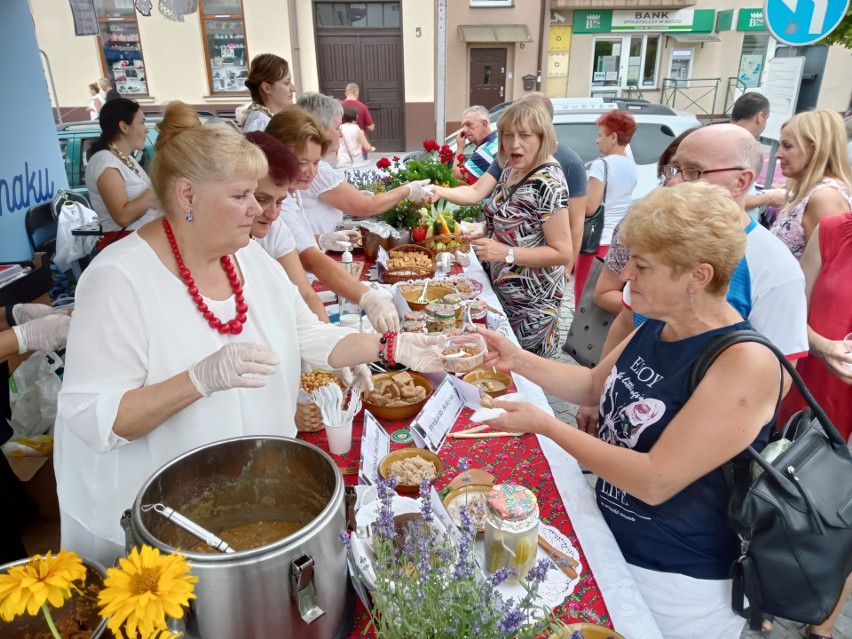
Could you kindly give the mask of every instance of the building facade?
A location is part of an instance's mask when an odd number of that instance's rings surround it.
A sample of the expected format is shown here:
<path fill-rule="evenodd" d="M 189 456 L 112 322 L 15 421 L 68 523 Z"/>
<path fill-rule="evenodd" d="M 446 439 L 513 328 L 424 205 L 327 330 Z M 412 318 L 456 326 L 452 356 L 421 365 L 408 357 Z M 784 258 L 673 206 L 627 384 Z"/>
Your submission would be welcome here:
<path fill-rule="evenodd" d="M 290 61 L 298 91 L 319 91 L 342 98 L 346 83 L 357 82 L 377 124 L 371 140 L 380 150 L 414 149 L 435 133 L 438 0 L 198 0 L 198 12 L 186 15 L 182 22 L 167 19 L 154 8 L 148 18 L 135 11 L 133 0 L 90 0 L 93 12 L 79 13 L 86 2 L 63 3 L 52 0 L 29 0 L 39 46 L 45 55 L 55 91 L 51 96 L 66 121 L 87 119 L 88 84 L 106 75 L 121 93 L 138 100 L 146 110 L 156 110 L 170 100 L 181 99 L 199 109 L 227 115 L 250 99 L 244 85 L 250 59 L 260 53 L 273 52 Z M 723 116 L 741 90 L 759 86 L 777 44 L 763 25 L 761 4 L 725 0 L 446 0 L 446 129 L 456 129 L 464 109 L 475 104 L 491 107 L 539 89 L 554 97 L 616 96 L 645 98 L 708 116 Z M 818 105 L 845 111 L 852 91 L 852 73 L 826 74 Z M 826 69 L 849 68 L 852 52 L 840 47 L 830 48 Z"/>

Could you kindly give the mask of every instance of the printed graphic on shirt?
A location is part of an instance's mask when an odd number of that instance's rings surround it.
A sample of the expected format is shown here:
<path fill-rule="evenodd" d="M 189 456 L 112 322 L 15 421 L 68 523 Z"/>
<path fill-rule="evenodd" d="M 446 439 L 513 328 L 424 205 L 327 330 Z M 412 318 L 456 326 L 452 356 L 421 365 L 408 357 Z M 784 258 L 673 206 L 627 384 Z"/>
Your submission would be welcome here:
<path fill-rule="evenodd" d="M 599 407 L 601 416 L 599 437 L 605 442 L 622 447 L 634 449 L 644 431 L 659 421 L 664 416 L 666 409 L 664 402 L 654 397 L 646 397 L 648 391 L 665 378 L 648 365 L 642 357 L 637 356 L 627 370 L 619 370 L 618 366 L 614 366 L 604 384 Z M 633 521 L 638 517 L 645 519 L 649 518 L 638 514 L 630 508 L 630 496 L 622 490 L 603 480 L 600 492 L 601 506 L 620 516 Z"/>

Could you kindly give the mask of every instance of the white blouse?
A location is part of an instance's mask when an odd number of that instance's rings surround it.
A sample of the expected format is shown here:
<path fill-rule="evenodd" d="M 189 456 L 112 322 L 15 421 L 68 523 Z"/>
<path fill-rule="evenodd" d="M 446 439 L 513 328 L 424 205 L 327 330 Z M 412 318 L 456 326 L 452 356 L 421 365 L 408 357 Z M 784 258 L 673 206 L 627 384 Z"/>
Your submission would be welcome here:
<path fill-rule="evenodd" d="M 76 305 L 68 339 L 64 384 L 60 393 L 55 434 L 55 459 L 61 517 L 74 519 L 67 528 L 84 528 L 94 537 L 124 544 L 119 521 L 123 510 L 131 506 L 145 480 L 170 459 L 199 446 L 228 437 L 251 435 L 296 436 L 294 417 L 302 358 L 315 366 L 328 367 L 327 358 L 341 338 L 353 331 L 321 323 L 310 311 L 282 268 L 253 241 L 235 255 L 245 278 L 244 293 L 249 315 L 241 335 L 224 335 L 210 328 L 197 309 L 183 282 L 166 268 L 146 241 L 135 234 L 106 248 L 85 271 L 77 288 Z M 170 378 L 231 342 L 260 342 L 278 352 L 281 362 L 273 376 L 264 377 L 264 389 L 230 389 L 198 400 L 143 437 L 129 442 L 111 431 L 124 393 Z M 203 300 L 218 318 L 231 319 L 235 313 L 233 295 L 226 300 Z"/>
<path fill-rule="evenodd" d="M 113 220 L 98 190 L 97 182 L 102 173 L 107 169 L 112 168 L 117 169 L 125 183 L 128 200 L 136 199 L 152 186 L 150 179 L 143 169 L 133 157 L 129 157 L 130 161 L 137 167 L 138 173 L 127 166 L 109 150 L 102 150 L 92 155 L 87 164 L 85 172 L 85 181 L 89 194 L 89 199 L 93 210 L 98 214 L 98 221 L 105 232 L 119 231 L 123 228 Z M 127 226 L 127 230 L 135 230 L 159 215 L 155 209 L 149 209 L 141 218 Z"/>

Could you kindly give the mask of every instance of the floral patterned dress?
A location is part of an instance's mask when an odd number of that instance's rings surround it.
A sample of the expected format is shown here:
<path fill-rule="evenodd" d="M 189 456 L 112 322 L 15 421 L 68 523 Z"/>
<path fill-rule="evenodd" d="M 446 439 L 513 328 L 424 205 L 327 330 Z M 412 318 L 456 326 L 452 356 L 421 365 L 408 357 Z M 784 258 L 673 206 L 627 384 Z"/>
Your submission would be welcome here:
<path fill-rule="evenodd" d="M 838 191 L 844 198 L 850 210 L 852 210 L 852 195 L 846 185 L 842 182 L 833 178 L 825 178 L 810 190 L 802 200 L 792 207 L 783 207 L 769 230 L 780 239 L 791 251 L 797 259 L 801 259 L 806 244 L 805 233 L 802 224 L 802 217 L 810 199 L 817 190 L 823 188 L 832 188 Z"/>
<path fill-rule="evenodd" d="M 560 308 L 564 292 L 565 278 L 563 265 L 539 268 L 503 263 L 489 263 L 484 265 L 490 277 L 494 289 L 507 313 L 509 322 L 522 348 L 546 358 L 553 355 L 558 347 L 558 324 Z M 564 174 L 558 164 L 548 163 L 529 176 L 511 193 L 507 181 L 510 170 L 504 169 L 495 190 L 484 206 L 488 237 L 506 245 L 519 248 L 530 248 L 547 246 L 543 225 L 555 212 L 568 207 L 568 190 Z"/>

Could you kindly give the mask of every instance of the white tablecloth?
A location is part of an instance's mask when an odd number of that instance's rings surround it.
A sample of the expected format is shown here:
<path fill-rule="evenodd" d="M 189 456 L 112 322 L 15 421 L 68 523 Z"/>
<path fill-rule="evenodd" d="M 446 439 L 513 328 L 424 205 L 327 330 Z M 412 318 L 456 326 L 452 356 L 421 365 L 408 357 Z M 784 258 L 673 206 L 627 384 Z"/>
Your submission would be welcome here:
<path fill-rule="evenodd" d="M 601 591 L 615 629 L 630 639 L 663 639 L 661 634 L 632 576 L 620 550 L 597 505 L 593 491 L 586 481 L 576 460 L 549 438 L 538 436 L 539 443 L 546 457 L 565 508 L 581 544 L 590 568 Z M 541 387 L 513 372 L 516 385 L 529 401 L 552 415 L 552 410 Z M 465 274 L 483 284 L 483 293 L 479 296 L 496 309 L 501 306 L 481 265 L 475 259 L 465 269 Z"/>

